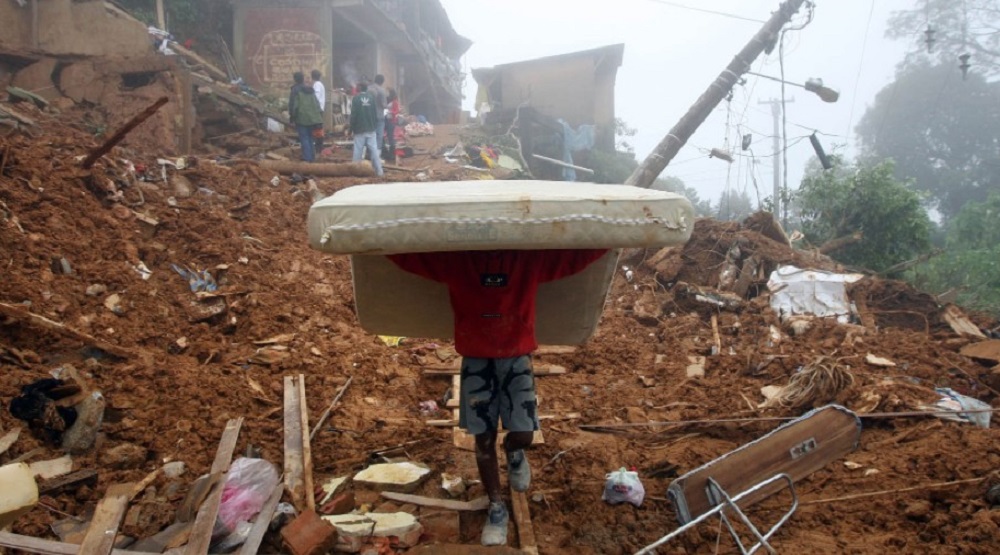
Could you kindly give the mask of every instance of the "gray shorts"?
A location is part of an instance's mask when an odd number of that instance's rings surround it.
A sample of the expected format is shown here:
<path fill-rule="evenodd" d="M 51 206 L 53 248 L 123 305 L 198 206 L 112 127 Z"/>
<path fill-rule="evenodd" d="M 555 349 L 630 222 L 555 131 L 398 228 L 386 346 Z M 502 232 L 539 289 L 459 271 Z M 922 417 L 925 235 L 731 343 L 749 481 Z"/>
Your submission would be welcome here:
<path fill-rule="evenodd" d="M 461 370 L 461 389 L 459 427 L 466 429 L 472 436 L 498 430 L 498 422 L 502 421 L 504 428 L 509 431 L 526 432 L 538 430 L 537 401 L 530 355 L 511 358 L 463 358 Z"/>

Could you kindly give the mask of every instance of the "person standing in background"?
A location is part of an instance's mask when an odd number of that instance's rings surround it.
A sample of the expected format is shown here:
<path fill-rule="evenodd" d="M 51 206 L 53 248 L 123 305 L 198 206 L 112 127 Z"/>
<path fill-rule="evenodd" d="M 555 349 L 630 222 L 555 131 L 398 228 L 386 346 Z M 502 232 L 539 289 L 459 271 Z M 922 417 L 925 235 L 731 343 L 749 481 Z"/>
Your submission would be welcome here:
<path fill-rule="evenodd" d="M 326 89 L 321 79 L 322 75 L 318 69 L 311 70 L 312 85 L 315 95 L 320 107 L 321 114 L 325 111 L 326 101 Z M 322 122 L 319 127 L 313 130 L 314 144 L 314 150 L 316 154 L 321 154 L 324 144 L 324 135 Z"/>
<path fill-rule="evenodd" d="M 383 86 L 386 78 L 381 74 L 377 74 L 374 79 L 374 84 L 369 87 L 369 91 L 373 94 L 376 104 L 377 128 L 375 129 L 379 152 L 381 152 L 384 146 L 385 122 L 385 112 L 387 105 L 387 94 Z"/>
<path fill-rule="evenodd" d="M 322 114 L 313 87 L 305 85 L 304 74 L 296 71 L 293 75 L 293 84 L 290 91 L 288 106 L 288 110 L 290 122 L 295 125 L 302 151 L 302 160 L 308 162 L 313 162 L 315 158 L 313 138 L 313 130 L 317 125 L 322 126 Z"/>
<path fill-rule="evenodd" d="M 387 112 L 385 128 L 386 138 L 386 142 L 389 154 L 385 159 L 392 160 L 398 165 L 399 161 L 396 151 L 396 140 L 395 135 L 397 123 L 397 119 L 400 113 L 400 105 L 397 92 L 394 88 L 389 88 L 387 99 Z"/>
<path fill-rule="evenodd" d="M 352 161 L 357 162 L 363 158 L 363 152 L 366 146 L 368 148 L 373 166 L 377 176 L 383 176 L 383 170 L 380 151 L 377 147 L 375 131 L 377 126 L 374 95 L 368 91 L 368 83 L 362 82 L 357 85 L 358 92 L 351 101 L 350 129 L 354 139 L 353 156 Z"/>

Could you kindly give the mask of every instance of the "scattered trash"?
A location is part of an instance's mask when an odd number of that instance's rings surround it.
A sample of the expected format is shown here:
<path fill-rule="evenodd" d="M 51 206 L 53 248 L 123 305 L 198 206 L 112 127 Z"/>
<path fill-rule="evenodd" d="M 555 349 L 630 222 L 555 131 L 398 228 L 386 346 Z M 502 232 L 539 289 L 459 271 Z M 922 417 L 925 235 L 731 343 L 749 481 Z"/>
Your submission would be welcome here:
<path fill-rule="evenodd" d="M 602 500 L 610 504 L 615 505 L 627 502 L 637 507 L 641 506 L 645 493 L 644 487 L 638 477 L 638 473 L 634 471 L 630 471 L 623 467 L 618 470 L 607 474 L 605 486 L 602 496 Z"/>
<path fill-rule="evenodd" d="M 104 302 L 104 306 L 113 313 L 120 316 L 125 313 L 125 309 L 121 302 L 121 296 L 116 293 L 107 297 Z"/>
<path fill-rule="evenodd" d="M 850 470 L 856 470 L 864 467 L 860 464 L 852 461 L 845 461 L 844 464 L 845 467 Z"/>
<path fill-rule="evenodd" d="M 75 422 L 62 436 L 62 449 L 73 454 L 83 453 L 90 450 L 96 441 L 97 435 L 104 419 L 105 399 L 100 391 L 94 391 L 75 407 L 77 414 Z"/>
<path fill-rule="evenodd" d="M 107 287 L 102 284 L 93 284 L 88 286 L 85 292 L 87 296 L 97 296 L 101 295 L 107 291 Z"/>
<path fill-rule="evenodd" d="M 270 181 L 270 185 L 273 187 L 278 187 L 280 184 L 280 178 L 278 175 L 274 175 Z"/>
<path fill-rule="evenodd" d="M 53 257 L 51 260 L 51 269 L 54 274 L 71 275 L 73 274 L 72 266 L 66 258 L 62 257 Z"/>
<path fill-rule="evenodd" d="M 853 283 L 863 278 L 862 274 L 840 274 L 816 270 L 806 270 L 791 266 L 783 266 L 772 272 L 767 287 L 772 293 L 770 302 L 772 309 L 785 319 L 791 316 L 804 314 L 822 317 L 836 317 L 838 322 L 847 324 L 849 316 L 852 312 L 851 304 L 846 291 L 846 284 Z"/>
<path fill-rule="evenodd" d="M 73 461 L 71 455 L 67 455 L 55 459 L 33 462 L 28 465 L 34 477 L 44 480 L 55 478 L 70 473 L 73 467 Z"/>
<path fill-rule="evenodd" d="M 217 291 L 218 287 L 213 277 L 207 270 L 195 271 L 186 267 L 181 267 L 172 263 L 171 268 L 183 278 L 188 281 L 191 292 L 213 292 Z"/>
<path fill-rule="evenodd" d="M 427 400 L 419 403 L 419 409 L 422 416 L 428 416 L 434 414 L 440 410 L 438 405 L 436 401 L 432 400 Z"/>
<path fill-rule="evenodd" d="M 169 479 L 178 478 L 184 474 L 186 470 L 185 462 L 181 461 L 172 461 L 174 462 L 169 462 L 163 465 L 163 475 Z"/>
<path fill-rule="evenodd" d="M 991 405 L 976 399 L 961 394 L 949 388 L 936 388 L 935 391 L 943 397 L 932 406 L 920 405 L 918 409 L 931 411 L 938 410 L 954 411 L 950 413 L 934 413 L 938 418 L 959 422 L 970 422 L 981 428 L 989 428 L 991 416 L 990 412 L 963 413 L 958 411 L 966 410 L 971 411 L 988 411 L 992 409 Z"/>
<path fill-rule="evenodd" d="M 241 457 L 233 461 L 226 476 L 213 537 L 218 539 L 233 534 L 240 523 L 250 521 L 259 512 L 279 482 L 278 471 L 272 463 L 263 459 L 254 459 Z"/>
<path fill-rule="evenodd" d="M 318 503 L 321 504 L 326 504 L 348 480 L 350 476 L 343 476 L 330 479 L 325 483 L 321 485 L 321 491 L 325 494 Z"/>
<path fill-rule="evenodd" d="M 689 378 L 701 378 L 705 377 L 705 369 L 706 357 L 702 356 L 688 356 L 689 364 L 686 369 L 686 376 Z"/>
<path fill-rule="evenodd" d="M 278 505 L 269 525 L 269 530 L 274 531 L 280 530 L 282 528 L 288 523 L 295 519 L 298 513 L 293 505 L 287 502 L 281 502 Z"/>
<path fill-rule="evenodd" d="M 398 347 L 403 341 L 406 337 L 392 336 L 387 336 L 379 335 L 380 340 L 386 345 L 392 347 Z"/>
<path fill-rule="evenodd" d="M 827 357 L 819 357 L 792 375 L 788 383 L 778 391 L 765 403 L 765 407 L 778 406 L 789 408 L 811 408 L 833 401 L 837 395 L 854 384 L 854 377 L 849 368 L 835 360 Z"/>

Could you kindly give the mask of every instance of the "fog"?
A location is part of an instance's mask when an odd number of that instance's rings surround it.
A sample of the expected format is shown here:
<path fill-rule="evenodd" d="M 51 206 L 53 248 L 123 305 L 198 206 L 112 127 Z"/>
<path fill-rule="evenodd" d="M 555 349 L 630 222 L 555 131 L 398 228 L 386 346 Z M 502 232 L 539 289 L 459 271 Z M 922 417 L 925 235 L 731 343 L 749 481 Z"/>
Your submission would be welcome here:
<path fill-rule="evenodd" d="M 616 114 L 638 132 L 632 141 L 639 161 L 651 151 L 779 5 L 779 0 L 690 0 L 681 3 L 656 0 L 565 0 L 488 2 L 481 0 L 442 0 L 457 31 L 475 42 L 464 59 L 466 70 L 620 43 L 626 44 L 623 66 L 619 69 L 616 92 Z M 813 151 L 805 137 L 816 130 L 828 152 L 853 153 L 853 128 L 878 91 L 892 80 L 894 71 L 910 44 L 884 38 L 887 20 L 892 10 L 912 8 L 911 0 L 841 0 L 817 3 L 813 20 L 803 29 L 785 35 L 785 80 L 799 84 L 816 77 L 842 93 L 838 102 L 831 105 L 799 87 L 787 86 L 788 187 L 795 190 Z M 773 163 L 773 122 L 770 106 L 757 103 L 781 97 L 781 84 L 749 75 L 744 85 L 735 87 L 732 103 L 722 102 L 662 174 L 677 176 L 715 203 L 724 189 L 747 190 L 756 203 L 755 177 L 762 198 L 771 196 Z M 781 76 L 778 49 L 756 61 L 753 71 L 776 77 Z M 739 155 L 733 164 L 706 157 L 710 148 L 722 148 Z M 476 85 L 470 74 L 466 82 L 464 107 L 473 112 Z M 752 154 L 740 152 L 740 135 L 753 133 Z M 736 15 L 751 21 L 682 8 L 677 4 Z M 805 22 L 807 10 L 803 8 L 793 22 Z"/>

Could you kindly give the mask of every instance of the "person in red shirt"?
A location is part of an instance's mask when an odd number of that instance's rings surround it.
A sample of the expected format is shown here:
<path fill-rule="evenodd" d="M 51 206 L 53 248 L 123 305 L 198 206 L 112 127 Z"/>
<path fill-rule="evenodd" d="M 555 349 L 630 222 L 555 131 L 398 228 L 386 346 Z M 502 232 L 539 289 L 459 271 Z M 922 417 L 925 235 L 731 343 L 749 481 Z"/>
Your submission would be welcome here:
<path fill-rule="evenodd" d="M 390 255 L 389 259 L 402 269 L 447 286 L 454 317 L 455 349 L 462 356 L 459 425 L 475 437 L 477 467 L 491 503 L 482 538 L 483 545 L 505 545 L 509 516 L 502 499 L 496 444 L 499 421 L 508 432 L 504 441 L 510 485 L 516 491 L 526 491 L 530 484 L 530 467 L 524 453 L 539 428 L 536 397 L 530 354 L 538 347 L 535 335 L 536 299 L 539 285 L 578 273 L 605 254 L 607 249 L 582 250 L 519 250 L 422 253 Z"/>

